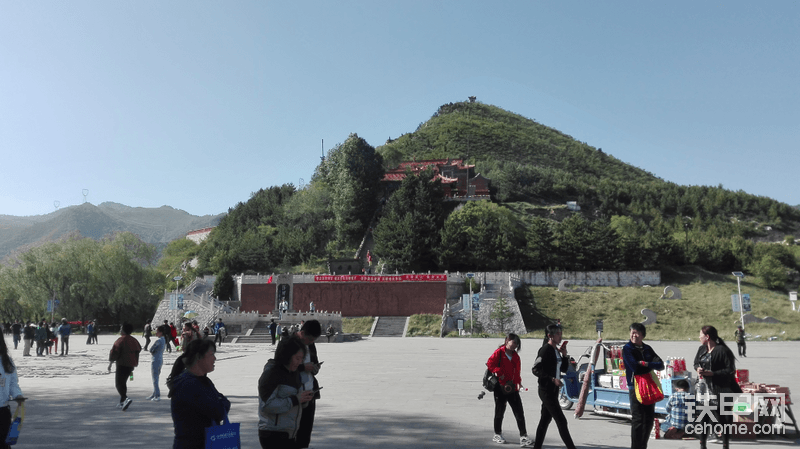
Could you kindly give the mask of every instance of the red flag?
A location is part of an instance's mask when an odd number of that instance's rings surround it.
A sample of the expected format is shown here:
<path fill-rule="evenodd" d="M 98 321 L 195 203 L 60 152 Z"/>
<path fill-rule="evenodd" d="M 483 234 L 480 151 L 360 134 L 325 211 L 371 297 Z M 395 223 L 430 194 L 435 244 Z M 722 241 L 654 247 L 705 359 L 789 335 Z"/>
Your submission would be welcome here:
<path fill-rule="evenodd" d="M 272 283 L 272 278 L 273 280 L 272 274 L 269 278 L 267 283 L 270 284 Z"/>

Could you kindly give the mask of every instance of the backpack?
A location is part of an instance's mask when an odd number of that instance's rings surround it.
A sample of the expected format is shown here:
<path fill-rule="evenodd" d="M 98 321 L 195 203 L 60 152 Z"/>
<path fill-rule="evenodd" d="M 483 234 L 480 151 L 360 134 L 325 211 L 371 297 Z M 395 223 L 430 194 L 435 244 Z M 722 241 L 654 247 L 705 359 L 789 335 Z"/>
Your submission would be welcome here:
<path fill-rule="evenodd" d="M 496 375 L 488 369 L 486 369 L 484 374 L 482 383 L 484 388 L 488 391 L 493 392 L 499 383 L 499 381 Z"/>

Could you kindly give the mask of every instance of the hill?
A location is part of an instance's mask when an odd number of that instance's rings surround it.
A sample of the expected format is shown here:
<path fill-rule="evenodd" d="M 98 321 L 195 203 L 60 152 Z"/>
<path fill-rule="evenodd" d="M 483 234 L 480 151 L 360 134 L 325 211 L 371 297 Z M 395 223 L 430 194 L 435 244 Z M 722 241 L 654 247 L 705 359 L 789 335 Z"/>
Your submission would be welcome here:
<path fill-rule="evenodd" d="M 156 208 L 131 207 L 111 202 L 105 202 L 98 206 L 88 203 L 61 209 L 45 215 L 22 217 L 0 215 L 0 259 L 75 232 L 83 236 L 97 240 L 109 234 L 119 232 L 130 232 L 139 236 L 144 242 L 154 244 L 160 249 L 173 240 L 184 236 L 188 231 L 217 225 L 225 214 L 198 216 L 167 206 Z"/>

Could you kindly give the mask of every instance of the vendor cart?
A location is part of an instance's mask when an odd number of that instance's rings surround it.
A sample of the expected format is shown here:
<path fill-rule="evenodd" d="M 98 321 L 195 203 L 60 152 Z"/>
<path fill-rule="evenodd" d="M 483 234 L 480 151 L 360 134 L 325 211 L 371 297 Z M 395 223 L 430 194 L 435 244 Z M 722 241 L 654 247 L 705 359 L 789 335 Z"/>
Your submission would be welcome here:
<path fill-rule="evenodd" d="M 591 376 L 586 404 L 593 406 L 594 413 L 618 418 L 631 419 L 629 392 L 624 373 L 609 365 L 610 358 L 607 356 L 615 346 L 621 346 L 628 342 L 602 342 L 601 347 L 602 353 L 599 355 L 597 365 Z M 571 362 L 568 372 L 562 376 L 563 385 L 559 397 L 559 402 L 562 409 L 571 409 L 579 400 L 582 383 L 589 368 L 592 345 L 575 361 Z M 655 413 L 661 415 L 667 415 L 666 405 L 672 392 L 672 382 L 685 378 L 693 389 L 692 372 L 685 371 L 680 374 L 661 379 L 662 386 L 665 398 L 656 404 Z"/>

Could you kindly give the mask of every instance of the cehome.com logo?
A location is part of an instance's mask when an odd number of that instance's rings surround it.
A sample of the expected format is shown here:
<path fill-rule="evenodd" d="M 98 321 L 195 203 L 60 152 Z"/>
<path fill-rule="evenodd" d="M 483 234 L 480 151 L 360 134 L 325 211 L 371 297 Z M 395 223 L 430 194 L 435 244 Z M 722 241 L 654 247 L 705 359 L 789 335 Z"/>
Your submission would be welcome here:
<path fill-rule="evenodd" d="M 723 393 L 718 396 L 710 394 L 696 396 L 692 395 L 686 395 L 686 401 L 687 423 L 683 430 L 689 435 L 710 434 L 747 435 L 770 435 L 785 434 L 786 409 L 785 404 L 785 393 Z M 718 419 L 717 410 L 720 415 L 727 416 L 738 416 L 743 419 L 738 422 L 732 422 L 723 423 Z"/>

